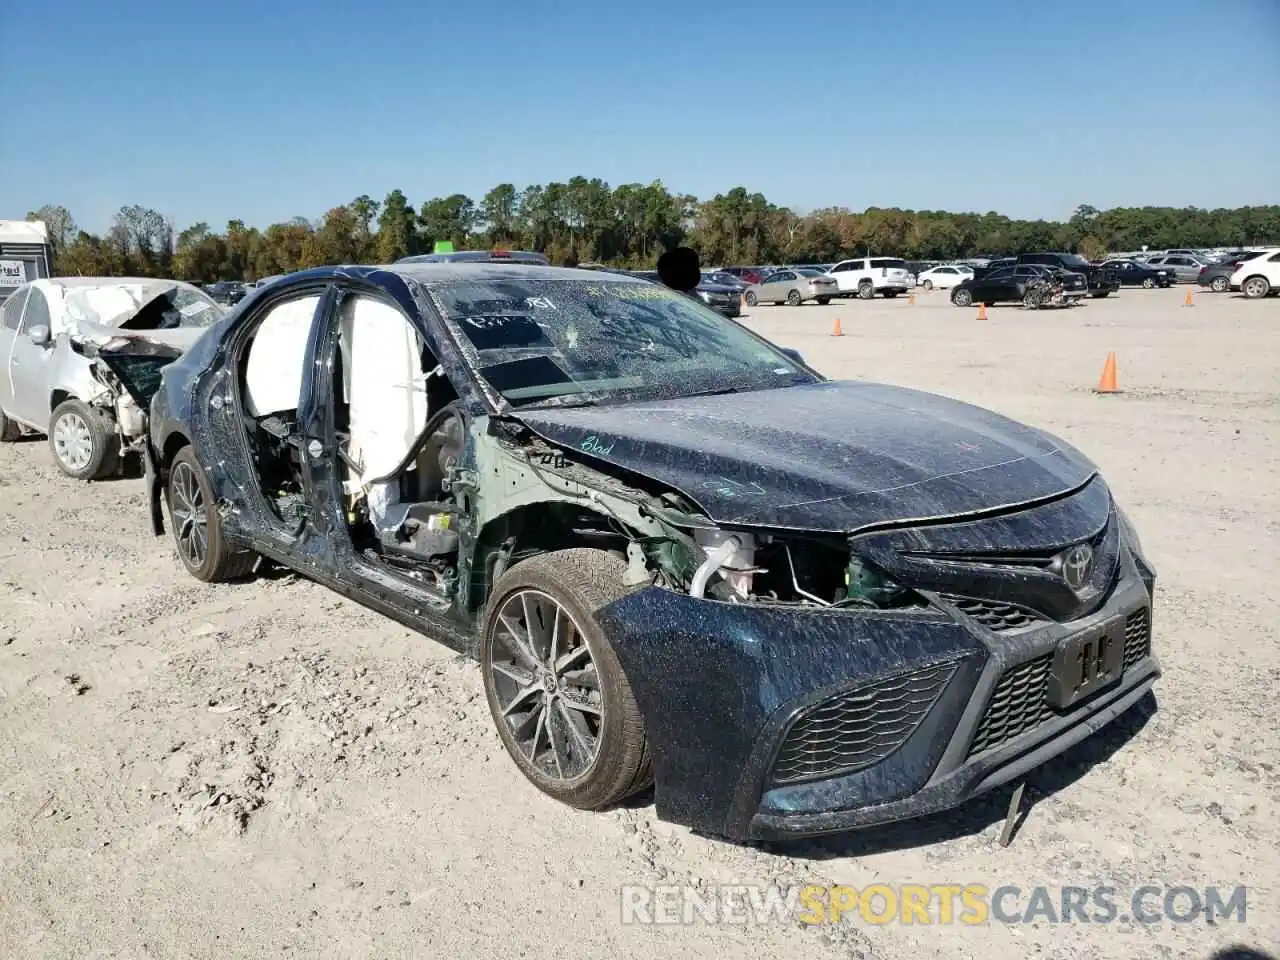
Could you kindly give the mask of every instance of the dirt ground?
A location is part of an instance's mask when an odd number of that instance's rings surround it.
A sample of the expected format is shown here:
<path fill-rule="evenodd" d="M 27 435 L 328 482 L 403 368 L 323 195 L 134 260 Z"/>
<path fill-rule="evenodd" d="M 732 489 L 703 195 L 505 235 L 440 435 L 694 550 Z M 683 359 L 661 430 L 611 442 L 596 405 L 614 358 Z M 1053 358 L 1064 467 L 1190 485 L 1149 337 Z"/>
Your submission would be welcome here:
<path fill-rule="evenodd" d="M 57 473 L 42 439 L 0 447 L 0 957 L 531 957 L 760 957 L 1207 958 L 1232 945 L 1280 953 L 1280 932 L 1280 424 L 1280 302 L 1198 294 L 1190 309 L 1179 290 L 1134 291 L 1065 312 L 954 309 L 940 291 L 905 300 L 757 309 L 748 322 L 834 377 L 864 377 L 939 391 L 1051 429 L 1093 456 L 1136 523 L 1159 574 L 1154 640 L 1165 669 L 1154 710 L 1126 716 L 1030 780 L 1031 810 L 1010 848 L 997 843 L 1009 791 L 924 821 L 776 850 L 733 846 L 657 822 L 650 801 L 602 814 L 577 813 L 543 797 L 508 763 L 487 713 L 477 668 L 438 645 L 305 581 L 278 575 L 230 586 L 203 586 L 180 571 L 169 540 L 150 536 L 138 478 L 85 486 Z M 1116 886 L 1122 899 L 1138 885 L 1249 886 L 1246 923 L 872 925 L 854 915 L 841 924 L 623 926 L 619 890 L 627 884 L 875 883 Z M 1092 394 L 1108 350 L 1118 352 L 1121 396 Z"/>

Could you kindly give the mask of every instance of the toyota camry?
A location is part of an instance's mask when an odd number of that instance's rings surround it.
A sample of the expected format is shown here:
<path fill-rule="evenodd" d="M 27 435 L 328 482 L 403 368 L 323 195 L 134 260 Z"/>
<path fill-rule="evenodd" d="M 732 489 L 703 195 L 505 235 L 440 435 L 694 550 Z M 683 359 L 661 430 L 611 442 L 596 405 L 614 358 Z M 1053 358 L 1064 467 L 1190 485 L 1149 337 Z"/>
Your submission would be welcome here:
<path fill-rule="evenodd" d="M 151 402 L 146 478 L 154 533 L 170 529 L 181 564 L 205 582 L 250 576 L 265 562 L 286 566 L 478 659 L 493 721 L 514 764 L 538 788 L 574 807 L 600 809 L 653 785 L 659 817 L 737 840 L 823 834 L 945 810 L 1045 763 L 1142 699 L 1161 672 L 1151 647 L 1154 576 L 1135 531 L 1092 462 L 1062 439 L 983 409 L 913 389 L 824 378 L 801 358 L 685 296 L 631 276 L 505 261 L 500 255 L 471 261 L 321 268 L 290 275 L 255 291 L 179 360 L 113 353 L 118 375 Z"/>

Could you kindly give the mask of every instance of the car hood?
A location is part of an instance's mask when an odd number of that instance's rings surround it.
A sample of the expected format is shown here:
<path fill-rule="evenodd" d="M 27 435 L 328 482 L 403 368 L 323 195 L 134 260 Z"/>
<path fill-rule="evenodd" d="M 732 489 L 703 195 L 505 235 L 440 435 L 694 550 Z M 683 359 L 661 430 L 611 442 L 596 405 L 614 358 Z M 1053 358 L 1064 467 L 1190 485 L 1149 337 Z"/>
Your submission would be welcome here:
<path fill-rule="evenodd" d="M 743 393 L 595 407 L 517 411 L 514 416 L 547 441 L 661 483 L 686 495 L 719 524 L 847 533 L 882 524 L 956 517 L 1017 506 L 1070 492 L 1094 476 L 1097 468 L 1077 451 L 1048 434 L 983 409 L 929 393 L 886 385 L 841 381 Z"/>
<path fill-rule="evenodd" d="M 144 410 L 149 409 L 150 402 L 159 388 L 161 371 L 185 353 L 209 328 L 175 328 L 159 330 L 133 330 L 104 327 L 81 319 L 77 339 L 87 347 L 86 353 L 97 358 L 115 374 L 128 394 Z"/>

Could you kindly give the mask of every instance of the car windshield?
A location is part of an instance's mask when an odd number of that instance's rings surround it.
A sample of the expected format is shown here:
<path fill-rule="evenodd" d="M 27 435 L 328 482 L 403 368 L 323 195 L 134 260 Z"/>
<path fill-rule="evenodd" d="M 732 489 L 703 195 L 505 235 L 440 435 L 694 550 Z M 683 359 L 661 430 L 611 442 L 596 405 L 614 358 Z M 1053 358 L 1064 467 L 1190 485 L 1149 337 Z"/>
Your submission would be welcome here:
<path fill-rule="evenodd" d="M 602 403 L 764 389 L 814 382 L 818 379 L 781 351 L 691 298 L 662 286 L 633 282 L 534 278 L 530 277 L 429 285 L 427 291 L 484 379 L 513 406 L 556 403 L 556 398 L 571 398 L 578 403 Z"/>
<path fill-rule="evenodd" d="M 205 293 L 192 287 L 180 286 L 170 291 L 167 296 L 173 307 L 172 311 L 165 311 L 169 326 L 201 328 L 211 326 L 225 315 L 221 307 Z"/>
<path fill-rule="evenodd" d="M 794 271 L 801 276 L 814 277 L 823 276 L 822 272 L 816 269 L 810 268 L 802 268 Z"/>
<path fill-rule="evenodd" d="M 1078 267 L 1087 267 L 1091 266 L 1090 262 L 1077 254 L 1063 254 L 1060 258 L 1062 264 L 1067 266 Z"/>

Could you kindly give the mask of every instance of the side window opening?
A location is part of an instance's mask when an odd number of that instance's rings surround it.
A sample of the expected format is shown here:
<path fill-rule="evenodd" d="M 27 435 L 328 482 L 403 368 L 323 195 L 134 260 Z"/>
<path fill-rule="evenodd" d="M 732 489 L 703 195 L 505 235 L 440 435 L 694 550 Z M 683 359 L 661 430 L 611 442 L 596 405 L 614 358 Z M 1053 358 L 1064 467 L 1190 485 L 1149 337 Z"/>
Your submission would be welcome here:
<path fill-rule="evenodd" d="M 270 308 L 251 334 L 239 359 L 240 394 L 244 421 L 261 492 L 280 520 L 296 524 L 304 514 L 304 502 L 300 480 L 303 467 L 298 449 L 294 445 L 308 339 L 320 298 L 318 294 L 283 302 Z"/>

